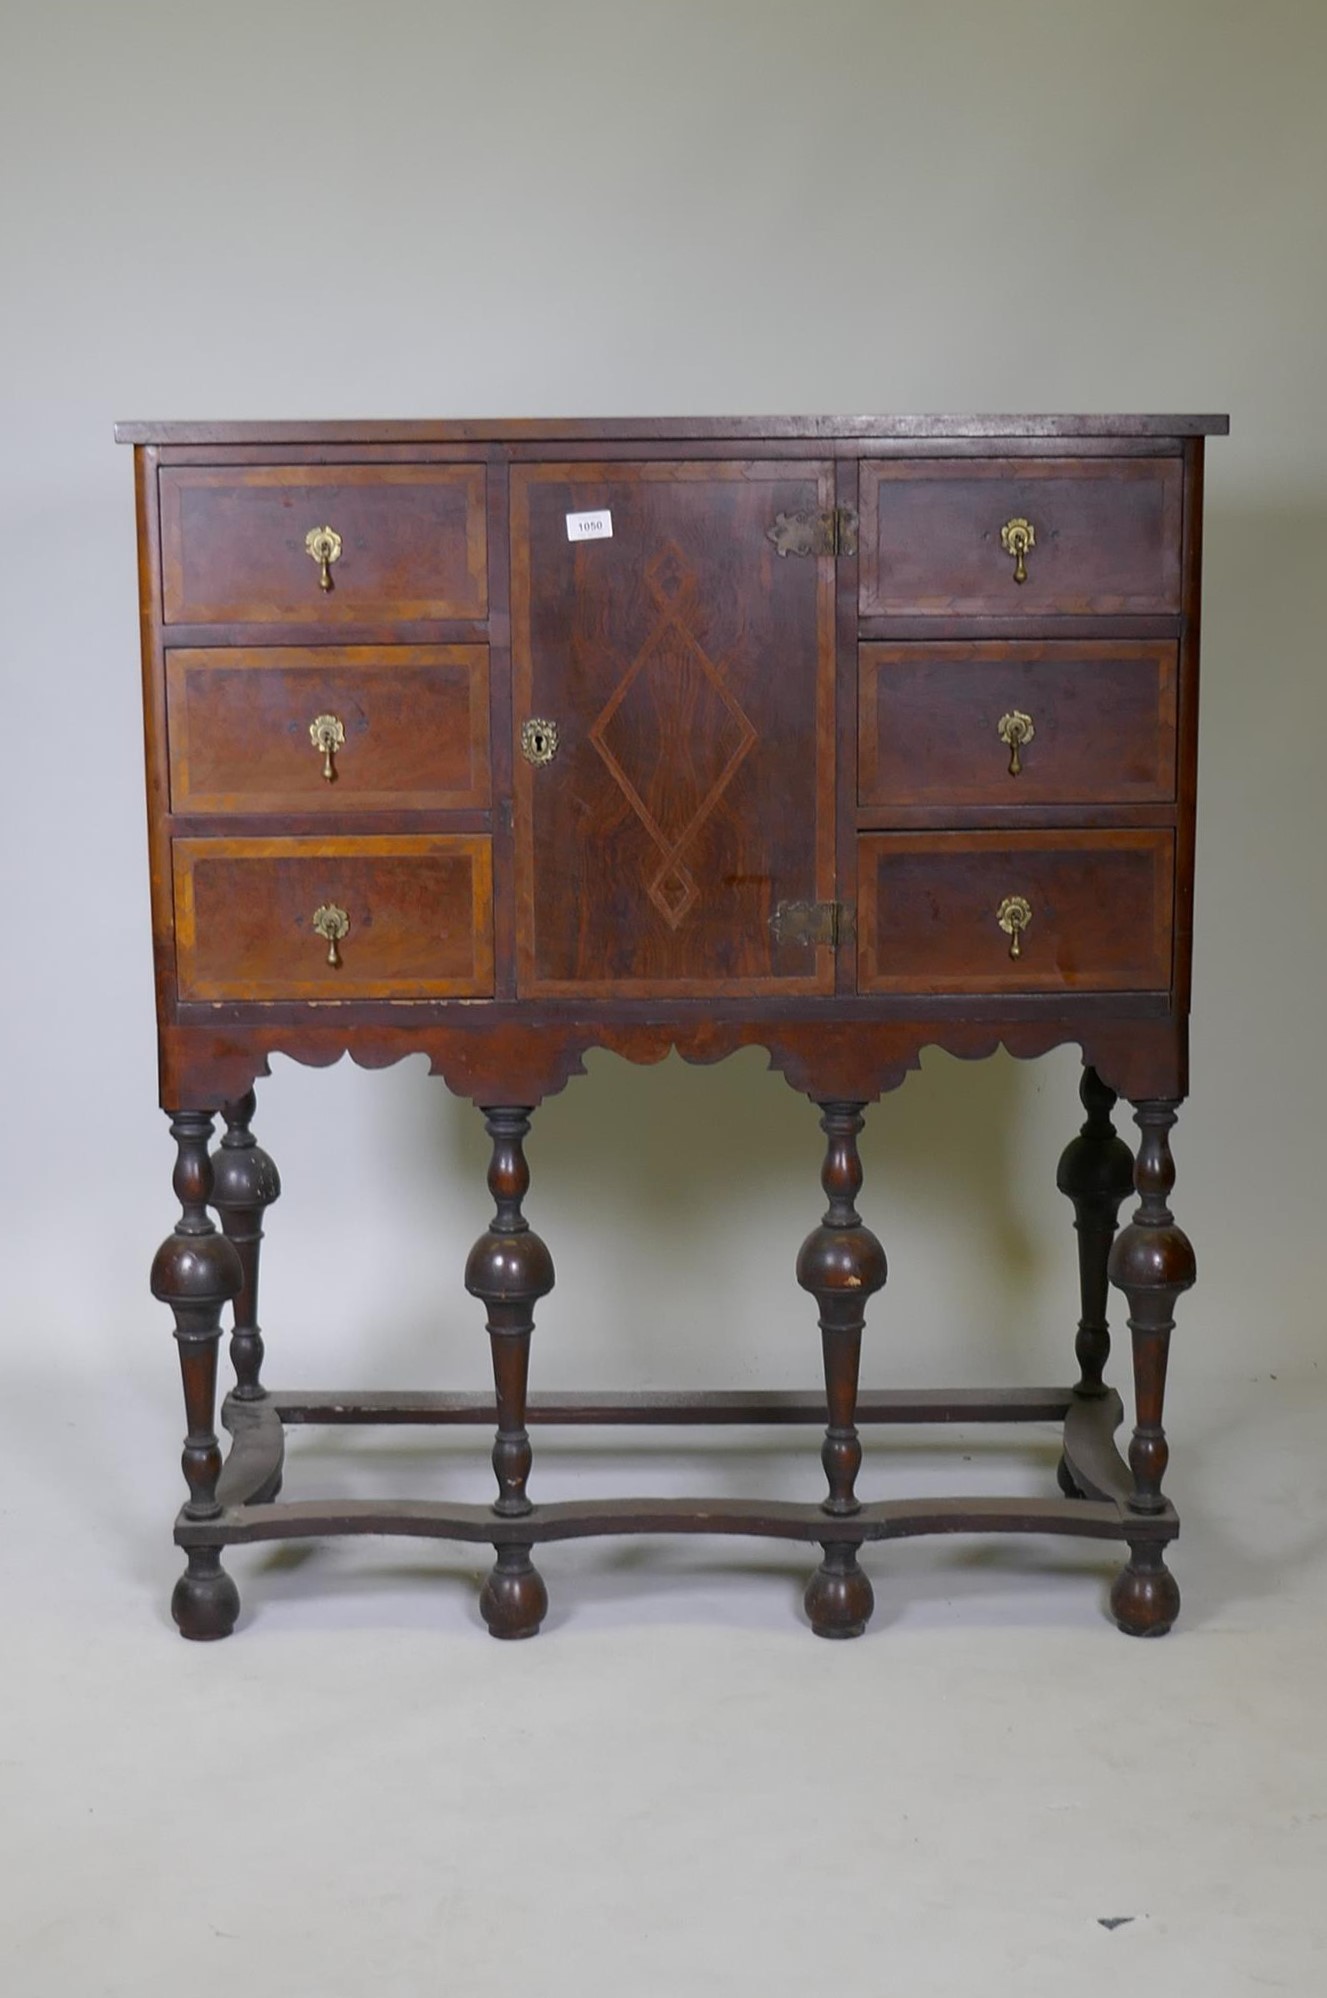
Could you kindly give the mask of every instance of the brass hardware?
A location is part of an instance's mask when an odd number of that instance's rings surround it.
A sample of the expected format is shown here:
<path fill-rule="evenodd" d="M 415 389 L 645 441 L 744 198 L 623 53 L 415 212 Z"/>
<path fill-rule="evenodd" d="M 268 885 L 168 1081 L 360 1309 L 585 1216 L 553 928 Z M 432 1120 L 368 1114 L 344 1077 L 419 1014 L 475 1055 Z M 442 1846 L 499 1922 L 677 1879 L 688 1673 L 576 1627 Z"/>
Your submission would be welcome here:
<path fill-rule="evenodd" d="M 1022 766 L 1020 753 L 1021 747 L 1035 738 L 1035 728 L 1032 718 L 1023 712 L 1016 710 L 1002 716 L 997 725 L 997 732 L 1000 739 L 1011 751 L 1007 773 L 1016 778 L 1021 772 Z"/>
<path fill-rule="evenodd" d="M 323 714 L 316 717 L 309 725 L 309 732 L 312 744 L 324 757 L 322 776 L 327 783 L 334 782 L 337 774 L 334 763 L 335 753 L 345 745 L 345 727 L 337 716 L 330 714 Z"/>
<path fill-rule="evenodd" d="M 333 588 L 329 566 L 339 560 L 342 547 L 341 536 L 329 526 L 325 525 L 310 530 L 305 538 L 305 549 L 309 556 L 320 565 L 320 586 L 323 591 L 329 591 Z"/>
<path fill-rule="evenodd" d="M 766 536 L 774 545 L 780 556 L 847 556 L 856 554 L 858 547 L 858 515 L 855 509 L 844 506 L 818 511 L 780 512 Z"/>
<path fill-rule="evenodd" d="M 780 512 L 766 537 L 772 542 L 781 558 L 790 555 L 813 556 L 832 552 L 832 514 L 807 512 Z"/>
<path fill-rule="evenodd" d="M 1028 901 L 1021 895 L 1014 895 L 1003 899 L 997 911 L 997 921 L 1001 929 L 1010 936 L 1009 957 L 1017 961 L 1022 955 L 1021 938 L 1032 918 L 1032 910 Z"/>
<path fill-rule="evenodd" d="M 348 934 L 350 923 L 347 911 L 335 904 L 320 905 L 315 911 L 312 920 L 312 926 L 317 934 L 329 943 L 327 962 L 332 968 L 340 968 L 341 962 L 338 944 Z"/>
<path fill-rule="evenodd" d="M 533 766 L 541 766 L 551 762 L 557 751 L 559 739 L 557 724 L 550 720 L 533 717 L 523 723 L 520 735 L 521 752 Z"/>
<path fill-rule="evenodd" d="M 1027 580 L 1026 555 L 1035 545 L 1035 534 L 1032 524 L 1024 517 L 1013 517 L 1001 527 L 1001 541 L 1004 551 L 1015 558 L 1014 583 L 1021 585 Z"/>
<path fill-rule="evenodd" d="M 788 901 L 777 904 L 770 920 L 770 927 L 779 942 L 795 942 L 807 948 L 822 945 L 837 948 L 851 939 L 856 929 L 853 910 L 835 902 Z"/>

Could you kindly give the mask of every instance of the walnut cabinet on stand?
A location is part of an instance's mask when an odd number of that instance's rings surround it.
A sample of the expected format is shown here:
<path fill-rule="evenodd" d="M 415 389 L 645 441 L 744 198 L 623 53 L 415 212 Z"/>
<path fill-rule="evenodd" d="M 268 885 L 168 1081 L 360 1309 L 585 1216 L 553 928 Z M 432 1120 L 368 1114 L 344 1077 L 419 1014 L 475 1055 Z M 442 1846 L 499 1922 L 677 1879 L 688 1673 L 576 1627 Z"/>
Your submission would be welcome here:
<path fill-rule="evenodd" d="M 1170 1131 L 1187 1088 L 1203 450 L 1219 416 L 122 425 L 135 454 L 161 1100 L 172 1122 L 179 1217 L 153 1263 L 152 1288 L 175 1318 L 187 1424 L 174 1617 L 187 1638 L 228 1635 L 239 1611 L 227 1546 L 314 1536 L 371 1533 L 490 1543 L 495 1559 L 480 1604 L 494 1636 L 533 1635 L 548 1604 L 534 1552 L 549 1539 L 624 1533 L 770 1534 L 819 1548 L 805 1603 L 820 1636 L 857 1636 L 873 1610 L 862 1543 L 936 1532 L 1079 1535 L 1121 1543 L 1111 1610 L 1127 1633 L 1165 1632 L 1177 1613 L 1162 1397 L 1177 1297 L 1194 1282 L 1194 1254 L 1172 1215 Z M 823 1212 L 788 1265 L 818 1322 L 823 1385 L 798 1392 L 532 1395 L 535 1314 L 554 1281 L 553 1255 L 526 1217 L 530 1118 L 598 1046 L 637 1061 L 713 1061 L 752 1042 L 819 1108 Z M 460 1272 L 491 1340 L 495 1394 L 289 1392 L 266 1385 L 257 1307 L 260 1246 L 279 1176 L 253 1135 L 254 1087 L 274 1052 L 324 1065 L 346 1053 L 373 1068 L 417 1052 L 486 1119 L 493 1217 Z M 1069 1041 L 1083 1051 L 1082 1119 L 1058 1173 L 1078 1232 L 1081 1296 L 1073 1385 L 991 1391 L 858 1391 L 863 1322 L 886 1277 L 885 1249 L 862 1217 L 858 1138 L 868 1106 L 936 1046 L 961 1056 L 1038 1054 Z M 539 1500 L 529 1431 L 535 1424 L 752 1422 L 820 1427 L 824 1500 Z M 487 1423 L 495 1432 L 492 1502 L 316 1502 L 281 1496 L 284 1428 L 303 1423 Z M 873 1501 L 861 1461 L 865 1424 L 964 1421 L 1063 1423 L 1058 1491 L 1041 1496 Z M 1122 1399 L 1107 1379 L 1109 1285 L 1125 1297 L 1133 1431 L 1121 1455 Z M 1139 1128 L 1136 1156 L 1112 1120 L 1121 1096 Z M 223 1318 L 235 1382 L 217 1407 Z"/>

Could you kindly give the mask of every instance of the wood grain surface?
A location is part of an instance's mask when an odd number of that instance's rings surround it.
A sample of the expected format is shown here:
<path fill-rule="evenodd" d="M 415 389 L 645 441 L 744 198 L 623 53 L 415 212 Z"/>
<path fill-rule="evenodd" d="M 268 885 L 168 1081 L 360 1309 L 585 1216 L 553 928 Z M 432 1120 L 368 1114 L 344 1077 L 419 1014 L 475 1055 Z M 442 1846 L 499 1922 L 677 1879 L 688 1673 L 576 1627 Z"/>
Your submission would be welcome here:
<path fill-rule="evenodd" d="M 490 842 L 478 835 L 432 834 L 402 837 L 178 839 L 173 847 L 180 996 L 195 999 L 343 1001 L 347 999 L 471 997 L 492 993 Z M 335 904 L 349 917 L 349 932 L 339 946 L 340 966 L 328 964 L 328 944 L 311 926 L 317 907 Z"/>
<path fill-rule="evenodd" d="M 859 803 L 863 806 L 993 807 L 1009 812 L 1031 805 L 1091 805 L 1173 803 L 1176 792 L 1177 646 L 1172 641 L 973 641 L 956 640 L 861 647 L 860 655 Z M 1019 751 L 1020 771 L 1010 774 L 1011 750 L 999 735 L 1000 720 L 1014 712 L 1031 719 L 1035 734 Z"/>
<path fill-rule="evenodd" d="M 327 647 L 171 649 L 166 654 L 172 809 L 178 814 L 306 813 L 337 815 L 369 810 L 480 810 L 490 805 L 488 653 L 484 646 Z M 332 782 L 324 778 L 324 758 L 309 736 L 312 721 L 327 713 L 342 722 L 346 743 L 334 753 Z"/>
<path fill-rule="evenodd" d="M 1171 979 L 1174 837 L 1170 831 L 891 833 L 862 836 L 859 917 L 859 987 L 864 992 L 996 994 L 1001 992 L 1166 990 Z M 1005 897 L 1023 896 L 1033 909 L 1018 959 L 1011 956 L 1011 939 L 998 925 L 997 912 Z"/>
<path fill-rule="evenodd" d="M 981 461 L 876 461 L 863 466 L 861 478 L 861 610 L 864 615 L 990 615 L 1034 619 L 1063 615 L 1163 613 L 1179 609 L 1183 468 L 1178 456 L 1106 460 L 1086 457 L 1022 461 L 1000 457 Z M 1026 581 L 1015 581 L 1015 559 L 1002 548 L 1001 528 L 1016 518 L 1030 522 L 1036 539 L 1026 558 Z"/>
<path fill-rule="evenodd" d="M 380 616 L 409 620 L 483 617 L 488 606 L 483 466 L 276 466 L 163 468 L 159 474 L 166 623 L 232 621 L 339 625 Z M 319 566 L 304 546 L 309 530 L 328 525 L 341 537 L 341 554 L 329 569 L 330 589 L 321 588 Z"/>
<path fill-rule="evenodd" d="M 827 559 L 784 559 L 768 538 L 778 515 L 832 504 L 830 467 L 745 461 L 722 463 L 516 467 L 512 475 L 513 673 L 516 729 L 525 717 L 546 717 L 558 727 L 558 754 L 542 769 L 515 758 L 518 978 L 525 995 L 816 993 L 833 989 L 830 951 L 779 940 L 771 922 L 779 903 L 833 898 L 835 782 L 833 564 Z M 612 515 L 612 537 L 569 543 L 566 515 L 596 508 Z"/>

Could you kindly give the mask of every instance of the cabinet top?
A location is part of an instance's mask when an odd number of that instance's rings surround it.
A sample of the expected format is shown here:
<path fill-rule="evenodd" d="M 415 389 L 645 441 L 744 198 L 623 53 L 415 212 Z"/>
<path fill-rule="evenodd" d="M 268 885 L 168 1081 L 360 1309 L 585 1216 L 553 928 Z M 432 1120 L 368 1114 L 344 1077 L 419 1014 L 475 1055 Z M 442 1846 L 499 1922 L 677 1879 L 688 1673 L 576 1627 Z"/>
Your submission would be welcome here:
<path fill-rule="evenodd" d="M 879 440 L 1174 437 L 1229 434 L 1229 417 L 1223 414 L 969 415 L 923 415 L 793 416 L 485 419 L 434 419 L 222 422 L 194 421 L 128 421 L 115 424 L 116 442 L 139 445 L 223 445 L 454 443 L 577 440 L 664 442 L 694 440 Z"/>

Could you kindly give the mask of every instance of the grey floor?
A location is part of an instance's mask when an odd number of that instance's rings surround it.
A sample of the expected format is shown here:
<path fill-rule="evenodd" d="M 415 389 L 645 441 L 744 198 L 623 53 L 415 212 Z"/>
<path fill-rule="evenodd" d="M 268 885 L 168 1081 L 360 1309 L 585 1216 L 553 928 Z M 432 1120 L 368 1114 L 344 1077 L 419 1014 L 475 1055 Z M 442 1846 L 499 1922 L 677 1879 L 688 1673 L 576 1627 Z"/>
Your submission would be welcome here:
<path fill-rule="evenodd" d="M 0 1410 L 0 1550 L 6 1623 L 0 1732 L 0 1896 L 6 1993 L 115 1994 L 553 1994 L 1106 1993 L 1131 1983 L 1205 1995 L 1327 1991 L 1327 1389 L 1253 1373 L 1172 1396 L 1184 1624 L 1159 1644 L 1125 1641 L 1103 1615 L 1112 1555 L 1088 1543 L 932 1541 L 870 1553 L 878 1614 L 865 1640 L 837 1647 L 813 1640 L 800 1617 L 800 1551 L 731 1541 L 605 1543 L 545 1552 L 553 1612 L 535 1643 L 497 1646 L 476 1616 L 477 1565 L 464 1550 L 375 1542 L 234 1556 L 245 1615 L 229 1643 L 187 1647 L 167 1622 L 177 1411 L 129 1386 L 86 1394 L 33 1376 Z M 609 1438 L 587 1450 L 540 1440 L 539 1489 L 808 1489 L 815 1451 L 776 1437 L 679 1457 L 663 1435 L 629 1468 Z M 1048 1489 L 1056 1452 L 1050 1433 L 1022 1431 L 1007 1456 L 991 1432 L 874 1440 L 863 1487 Z M 288 1490 L 483 1489 L 483 1444 L 300 1438 Z"/>

